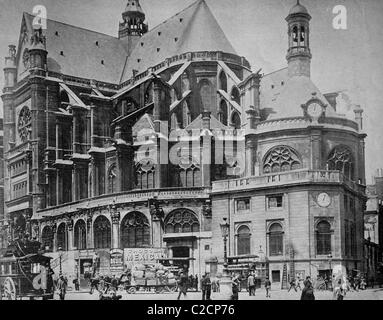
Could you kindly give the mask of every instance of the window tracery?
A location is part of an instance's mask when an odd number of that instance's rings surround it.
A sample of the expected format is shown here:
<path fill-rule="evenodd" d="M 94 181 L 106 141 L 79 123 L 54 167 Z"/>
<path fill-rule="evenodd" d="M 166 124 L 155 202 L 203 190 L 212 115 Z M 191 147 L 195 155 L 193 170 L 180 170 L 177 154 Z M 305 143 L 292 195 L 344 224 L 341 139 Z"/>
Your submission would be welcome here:
<path fill-rule="evenodd" d="M 287 171 L 300 169 L 302 167 L 301 163 L 300 158 L 295 150 L 286 146 L 280 146 L 272 149 L 268 154 L 264 162 L 263 169 L 264 173 L 273 173 Z"/>
<path fill-rule="evenodd" d="M 166 233 L 182 233 L 195 232 L 199 232 L 200 226 L 197 216 L 191 210 L 185 209 L 179 209 L 174 211 L 168 215 L 165 221 L 165 229 Z"/>

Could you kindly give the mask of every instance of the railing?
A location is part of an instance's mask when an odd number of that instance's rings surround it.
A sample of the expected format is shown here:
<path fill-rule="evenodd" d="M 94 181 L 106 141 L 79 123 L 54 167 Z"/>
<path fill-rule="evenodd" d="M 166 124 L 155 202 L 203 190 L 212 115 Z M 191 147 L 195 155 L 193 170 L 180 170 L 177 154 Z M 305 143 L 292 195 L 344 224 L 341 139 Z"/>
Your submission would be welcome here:
<path fill-rule="evenodd" d="M 130 203 L 138 201 L 147 201 L 156 197 L 159 200 L 184 199 L 188 199 L 205 198 L 209 197 L 210 189 L 199 187 L 195 187 L 193 188 L 175 188 L 163 189 L 141 190 L 134 190 L 121 193 L 104 195 L 79 201 L 41 210 L 37 212 L 41 217 L 50 216 L 55 216 L 78 211 L 82 209 L 88 209 L 97 208 L 109 205 L 113 203 L 118 204 Z"/>
<path fill-rule="evenodd" d="M 301 170 L 297 171 L 292 171 L 260 176 L 256 176 L 245 178 L 220 181 L 213 183 L 212 192 L 219 192 L 237 190 L 261 187 L 276 186 L 283 184 L 310 183 L 333 183 L 344 184 L 356 191 L 364 193 L 365 187 L 350 180 L 338 171 L 314 170 Z"/>

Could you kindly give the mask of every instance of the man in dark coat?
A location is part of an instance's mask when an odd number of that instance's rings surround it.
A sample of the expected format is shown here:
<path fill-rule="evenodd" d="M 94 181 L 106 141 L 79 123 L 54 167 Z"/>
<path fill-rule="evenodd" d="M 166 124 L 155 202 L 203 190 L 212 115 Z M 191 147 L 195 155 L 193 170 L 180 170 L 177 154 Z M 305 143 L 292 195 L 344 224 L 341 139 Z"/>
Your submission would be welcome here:
<path fill-rule="evenodd" d="M 305 287 L 302 291 L 301 300 L 315 300 L 314 292 L 313 287 L 311 281 L 307 281 L 305 285 Z"/>
<path fill-rule="evenodd" d="M 189 280 L 187 274 L 181 272 L 178 280 L 179 294 L 177 300 L 180 300 L 182 293 L 186 299 L 187 293 L 188 284 Z"/>
<path fill-rule="evenodd" d="M 202 292 L 202 300 L 211 300 L 211 294 L 212 284 L 209 273 L 206 273 L 203 277 L 201 282 Z"/>

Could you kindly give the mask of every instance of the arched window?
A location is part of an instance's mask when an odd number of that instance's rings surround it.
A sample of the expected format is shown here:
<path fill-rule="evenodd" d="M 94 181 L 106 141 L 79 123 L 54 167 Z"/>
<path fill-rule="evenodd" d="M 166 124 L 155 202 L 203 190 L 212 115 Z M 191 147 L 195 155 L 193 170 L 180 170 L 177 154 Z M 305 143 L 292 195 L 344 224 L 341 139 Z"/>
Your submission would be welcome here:
<path fill-rule="evenodd" d="M 59 251 L 61 247 L 61 250 L 66 251 L 67 249 L 67 238 L 66 227 L 65 223 L 61 223 L 57 229 L 57 248 Z"/>
<path fill-rule="evenodd" d="M 155 167 L 153 161 L 150 159 L 143 159 L 136 167 L 136 178 L 137 188 L 143 190 L 150 189 L 154 189 L 155 187 Z"/>
<path fill-rule="evenodd" d="M 317 224 L 316 236 L 317 234 L 316 244 L 317 254 L 320 255 L 326 255 L 331 254 L 332 250 L 331 249 L 331 226 L 329 222 L 325 221 L 322 221 Z"/>
<path fill-rule="evenodd" d="M 169 214 L 166 218 L 165 223 L 165 233 L 181 233 L 200 232 L 200 225 L 197 217 L 193 211 L 186 209 L 177 209 Z"/>
<path fill-rule="evenodd" d="M 241 122 L 240 115 L 235 111 L 232 115 L 231 120 L 232 126 L 236 129 L 241 129 Z"/>
<path fill-rule="evenodd" d="M 240 255 L 249 255 L 251 251 L 251 246 L 250 244 L 251 240 L 251 236 L 250 229 L 246 226 L 242 226 L 238 229 L 237 234 L 237 254 Z"/>
<path fill-rule="evenodd" d="M 52 251 L 53 249 L 53 240 L 54 236 L 52 228 L 48 226 L 45 226 L 43 229 L 41 237 L 41 240 L 43 248 L 48 251 Z"/>
<path fill-rule="evenodd" d="M 191 157 L 187 157 L 187 156 L 180 159 L 180 162 L 177 168 L 179 177 L 178 182 L 179 180 L 179 187 L 190 187 L 201 186 L 201 175 L 200 166 L 197 161 L 196 161 Z"/>
<path fill-rule="evenodd" d="M 145 215 L 139 212 L 132 212 L 127 215 L 122 221 L 121 226 L 121 242 L 122 248 L 141 248 L 150 246 L 150 225 L 148 220 Z"/>
<path fill-rule="evenodd" d="M 269 151 L 265 158 L 263 165 L 263 172 L 266 174 L 270 173 L 274 173 L 293 170 L 297 170 L 302 168 L 301 162 L 300 158 L 295 150 L 289 147 L 285 146 L 278 146 Z"/>
<path fill-rule="evenodd" d="M 174 130 L 178 129 L 179 126 L 177 114 L 174 112 L 173 114 L 172 112 L 171 119 L 171 129 Z"/>
<path fill-rule="evenodd" d="M 115 164 L 114 164 L 109 168 L 108 173 L 108 193 L 111 194 L 115 193 L 116 191 L 117 170 L 117 168 Z"/>
<path fill-rule="evenodd" d="M 78 220 L 75 225 L 74 232 L 74 246 L 79 250 L 83 250 L 87 248 L 86 225 L 84 221 L 82 220 Z"/>
<path fill-rule="evenodd" d="M 298 44 L 298 27 L 296 26 L 294 26 L 292 32 L 293 36 L 293 40 L 294 46 L 297 46 Z"/>
<path fill-rule="evenodd" d="M 239 106 L 240 104 L 240 95 L 239 90 L 235 87 L 233 87 L 231 94 L 231 100 L 235 101 Z"/>
<path fill-rule="evenodd" d="M 213 90 L 212 85 L 210 81 L 206 79 L 202 79 L 199 84 L 200 88 L 200 92 L 202 104 L 202 110 L 204 110 L 211 111 L 213 104 Z"/>
<path fill-rule="evenodd" d="M 186 128 L 191 122 L 191 114 L 187 101 L 184 101 L 183 104 L 183 128 Z"/>
<path fill-rule="evenodd" d="M 331 152 L 329 156 L 327 161 L 329 170 L 337 170 L 344 174 L 348 179 L 354 180 L 354 164 L 353 157 L 352 153 L 348 147 L 344 146 L 338 146 Z"/>
<path fill-rule="evenodd" d="M 111 247 L 111 226 L 109 221 L 106 217 L 102 216 L 99 216 L 95 221 L 93 226 L 94 230 L 94 246 L 96 249 L 109 248 Z"/>
<path fill-rule="evenodd" d="M 278 256 L 283 255 L 283 231 L 282 227 L 279 223 L 275 223 L 270 226 L 268 235 L 269 237 L 269 255 L 272 256 Z"/>
<path fill-rule="evenodd" d="M 219 79 L 219 88 L 224 91 L 227 92 L 227 77 L 223 70 L 220 74 Z"/>
<path fill-rule="evenodd" d="M 306 37 L 305 31 L 305 27 L 303 26 L 301 26 L 300 35 L 301 46 L 305 46 L 305 35 Z"/>
<path fill-rule="evenodd" d="M 228 121 L 228 107 L 226 101 L 222 100 L 220 104 L 220 105 L 218 113 L 218 120 L 225 125 L 227 125 Z"/>

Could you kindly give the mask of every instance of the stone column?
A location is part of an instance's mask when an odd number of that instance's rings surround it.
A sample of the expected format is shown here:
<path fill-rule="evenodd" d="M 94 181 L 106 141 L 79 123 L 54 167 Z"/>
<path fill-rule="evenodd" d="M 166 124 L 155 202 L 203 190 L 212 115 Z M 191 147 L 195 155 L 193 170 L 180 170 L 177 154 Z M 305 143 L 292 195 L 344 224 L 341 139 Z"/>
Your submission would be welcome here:
<path fill-rule="evenodd" d="M 72 251 L 74 246 L 74 243 L 73 238 L 74 240 L 73 231 L 74 223 L 72 219 L 69 219 L 66 224 L 67 226 L 68 244 L 67 252 L 68 251 Z"/>
<path fill-rule="evenodd" d="M 202 114 L 203 132 L 201 144 L 201 163 L 200 168 L 201 166 L 202 180 L 202 186 L 207 187 L 211 187 L 211 178 L 212 156 L 212 137 L 210 133 L 210 128 L 211 112 L 205 110 Z"/>
<path fill-rule="evenodd" d="M 322 162 L 322 133 L 320 128 L 312 128 L 311 133 L 310 131 L 311 151 L 311 170 L 319 170 L 323 169 Z"/>
<path fill-rule="evenodd" d="M 94 248 L 93 235 L 93 212 L 89 211 L 87 215 L 86 223 L 87 225 L 87 249 Z"/>
<path fill-rule="evenodd" d="M 112 248 L 115 249 L 119 249 L 120 247 L 120 212 L 119 212 L 112 206 L 111 210 L 112 228 Z"/>
<path fill-rule="evenodd" d="M 249 137 L 248 140 L 246 142 L 246 176 L 254 176 L 255 174 L 256 152 L 256 145 L 257 147 L 256 141 L 252 140 Z"/>
<path fill-rule="evenodd" d="M 58 224 L 54 223 L 51 225 L 53 236 L 53 249 L 52 247 L 53 252 L 57 252 L 57 225 Z"/>

